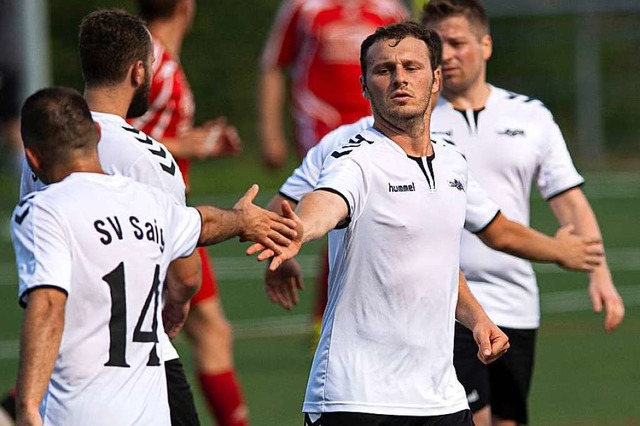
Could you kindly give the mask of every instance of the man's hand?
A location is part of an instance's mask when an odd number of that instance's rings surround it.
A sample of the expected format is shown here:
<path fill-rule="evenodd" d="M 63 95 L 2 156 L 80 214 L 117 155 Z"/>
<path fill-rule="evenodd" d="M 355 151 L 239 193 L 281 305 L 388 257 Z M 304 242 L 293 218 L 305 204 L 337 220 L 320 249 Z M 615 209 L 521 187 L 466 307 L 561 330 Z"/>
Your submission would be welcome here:
<path fill-rule="evenodd" d="M 564 268 L 571 270 L 582 271 L 591 271 L 596 267 L 602 264 L 604 255 L 604 250 L 601 239 L 583 237 L 573 234 L 574 227 L 571 224 L 560 228 L 556 233 L 555 238 L 561 246 L 560 257 L 558 264 Z"/>
<path fill-rule="evenodd" d="M 182 304 L 177 303 L 167 299 L 165 305 L 162 311 L 162 316 L 164 328 L 166 333 L 169 337 L 171 339 L 175 338 L 182 329 L 187 319 L 190 308 L 190 302 Z"/>
<path fill-rule="evenodd" d="M 299 264 L 296 259 L 289 259 L 282 264 L 279 268 L 274 271 L 268 268 L 265 272 L 265 290 L 270 300 L 274 303 L 280 304 L 283 308 L 289 310 L 298 303 L 298 290 L 303 290 L 303 283 L 301 269 Z"/>
<path fill-rule="evenodd" d="M 180 156 L 184 156 L 188 158 L 205 159 L 215 157 L 238 155 L 242 150 L 242 143 L 235 127 L 228 124 L 226 117 L 219 117 L 214 120 L 210 120 L 199 126 L 195 126 L 179 135 L 181 143 L 180 150 L 185 152 L 179 152 Z"/>
<path fill-rule="evenodd" d="M 240 200 L 235 204 L 233 209 L 238 213 L 241 221 L 239 237 L 241 241 L 252 241 L 268 249 L 273 253 L 279 254 L 283 248 L 291 245 L 291 239 L 296 238 L 298 233 L 296 229 L 298 225 L 295 221 L 289 218 L 283 217 L 275 213 L 256 206 L 253 202 L 259 190 L 259 186 L 254 184 Z"/>
<path fill-rule="evenodd" d="M 600 277 L 596 274 L 592 274 L 589 284 L 588 292 L 591 299 L 594 312 L 600 313 L 604 307 L 605 314 L 604 325 L 604 330 L 608 333 L 614 331 L 617 326 L 621 323 L 624 318 L 625 313 L 625 309 L 623 301 L 616 289 L 610 277 Z"/>
<path fill-rule="evenodd" d="M 297 255 L 303 243 L 304 228 L 301 220 L 295 213 L 287 201 L 282 201 L 282 207 L 283 217 L 294 222 L 296 235 L 287 246 L 278 246 L 274 249 L 263 244 L 255 244 L 249 247 L 246 251 L 246 255 L 252 255 L 258 253 L 257 260 L 262 261 L 273 257 L 268 269 L 274 271 L 287 260 L 291 259 Z"/>
<path fill-rule="evenodd" d="M 487 318 L 486 320 L 480 321 L 477 322 L 473 330 L 473 335 L 479 349 L 478 352 L 478 358 L 482 363 L 489 364 L 493 362 L 505 353 L 506 353 L 510 346 L 508 336 Z"/>

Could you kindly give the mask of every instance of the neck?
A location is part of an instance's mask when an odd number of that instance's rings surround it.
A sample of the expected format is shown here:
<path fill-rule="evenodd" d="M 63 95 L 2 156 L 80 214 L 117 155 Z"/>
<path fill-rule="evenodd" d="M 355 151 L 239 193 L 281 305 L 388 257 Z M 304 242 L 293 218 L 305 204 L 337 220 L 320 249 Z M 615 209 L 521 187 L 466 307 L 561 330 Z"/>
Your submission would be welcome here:
<path fill-rule="evenodd" d="M 114 86 L 90 88 L 85 88 L 84 97 L 91 111 L 114 114 L 119 116 L 125 119 L 130 104 L 133 97 L 133 89 L 123 87 L 123 83 Z"/>
<path fill-rule="evenodd" d="M 180 56 L 183 43 L 186 32 L 186 27 L 178 20 L 174 18 L 163 20 L 158 20 L 151 22 L 148 26 L 148 28 L 154 38 L 158 39 L 162 42 L 169 53 L 176 58 Z"/>
<path fill-rule="evenodd" d="M 429 156 L 433 153 L 433 149 L 430 138 L 430 113 L 425 116 L 399 123 L 393 123 L 374 113 L 374 123 L 373 127 L 382 133 L 403 149 L 409 156 L 422 157 Z"/>
<path fill-rule="evenodd" d="M 106 174 L 103 170 L 99 162 L 97 151 L 88 158 L 76 158 L 63 163 L 60 163 L 53 166 L 46 172 L 46 180 L 50 183 L 54 183 L 59 182 L 67 178 L 70 174 L 79 172 L 84 173 Z"/>
<path fill-rule="evenodd" d="M 465 90 L 455 92 L 447 89 L 445 85 L 442 95 L 447 101 L 451 103 L 454 108 L 459 109 L 469 109 L 478 110 L 484 108 L 485 105 L 490 94 L 490 86 L 482 79 L 480 83 L 473 85 Z"/>

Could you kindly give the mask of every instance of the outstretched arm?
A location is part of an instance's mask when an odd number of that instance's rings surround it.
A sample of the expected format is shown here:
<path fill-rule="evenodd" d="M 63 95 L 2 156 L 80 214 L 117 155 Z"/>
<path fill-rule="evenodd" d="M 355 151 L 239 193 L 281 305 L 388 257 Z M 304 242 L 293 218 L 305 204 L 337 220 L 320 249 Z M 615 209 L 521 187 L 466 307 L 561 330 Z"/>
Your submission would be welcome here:
<path fill-rule="evenodd" d="M 17 425 L 41 425 L 42 421 L 38 409 L 39 405 L 45 394 L 54 367 L 62 337 L 67 296 L 64 292 L 54 288 L 43 288 L 34 289 L 29 296 L 29 300 L 25 313 L 21 335 L 16 404 Z"/>
<path fill-rule="evenodd" d="M 499 212 L 496 217 L 484 230 L 477 234 L 483 243 L 492 248 L 522 258 L 538 262 L 553 262 L 567 269 L 582 271 L 590 271 L 602 263 L 604 251 L 599 236 L 577 235 L 572 234 L 573 226 L 569 225 L 561 228 L 553 238 L 515 222 L 509 220 Z"/>
<path fill-rule="evenodd" d="M 586 197 L 580 188 L 574 188 L 549 200 L 550 207 L 561 225 L 573 225 L 576 232 L 587 237 L 602 239 L 601 234 L 596 217 Z M 592 301 L 594 312 L 601 312 L 604 306 L 605 313 L 604 328 L 606 332 L 612 332 L 622 321 L 625 313 L 624 304 L 614 285 L 606 259 L 603 259 L 602 264 L 590 272 L 589 289 L 589 294 Z"/>
<path fill-rule="evenodd" d="M 481 362 L 488 364 L 494 361 L 507 351 L 509 344 L 508 338 L 491 320 L 486 314 L 471 292 L 469 288 L 462 272 L 459 272 L 459 279 L 458 302 L 456 308 L 456 319 L 463 325 L 473 332 L 474 339 L 478 345 L 478 357 Z"/>
<path fill-rule="evenodd" d="M 285 217 L 297 222 L 297 235 L 288 247 L 279 247 L 279 252 L 267 249 L 263 245 L 257 244 L 250 247 L 246 253 L 250 255 L 259 253 L 258 257 L 260 261 L 273 257 L 269 268 L 274 271 L 285 261 L 294 257 L 299 251 L 302 244 L 321 237 L 348 218 L 349 210 L 345 200 L 335 193 L 324 190 L 317 190 L 304 196 L 298 206 L 294 214 L 291 207 L 286 201 L 282 203 L 282 209 Z"/>
<path fill-rule="evenodd" d="M 285 218 L 279 215 L 256 206 L 253 201 L 258 192 L 258 185 L 253 185 L 231 210 L 220 209 L 210 206 L 196 206 L 202 217 L 202 227 L 198 245 L 213 245 L 239 235 L 241 241 L 252 241 L 261 244 L 277 253 L 284 247 L 288 246 L 297 234 L 294 229 L 296 224 L 293 220 Z"/>

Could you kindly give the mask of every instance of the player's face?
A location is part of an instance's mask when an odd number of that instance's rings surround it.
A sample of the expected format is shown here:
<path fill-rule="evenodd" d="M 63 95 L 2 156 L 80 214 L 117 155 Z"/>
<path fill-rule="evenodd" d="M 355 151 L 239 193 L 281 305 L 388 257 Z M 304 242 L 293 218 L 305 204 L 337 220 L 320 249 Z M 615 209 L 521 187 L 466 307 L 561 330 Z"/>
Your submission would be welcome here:
<path fill-rule="evenodd" d="M 128 109 L 126 118 L 136 118 L 142 116 L 147 112 L 149 105 L 149 95 L 152 76 L 152 64 L 154 59 L 153 52 L 151 48 L 151 52 L 145 65 L 145 74 L 143 83 L 136 88 L 134 95 Z"/>
<path fill-rule="evenodd" d="M 448 17 L 435 24 L 433 28 L 441 36 L 443 51 L 443 81 L 445 94 L 463 95 L 469 90 L 484 84 L 486 80 L 486 63 L 491 55 L 492 44 L 490 35 L 481 35 L 479 29 L 473 27 L 467 18 L 463 16 Z"/>
<path fill-rule="evenodd" d="M 423 118 L 428 107 L 431 96 L 439 88 L 434 84 L 434 74 L 431 67 L 427 45 L 421 40 L 411 37 L 407 37 L 398 43 L 394 40 L 383 40 L 372 45 L 367 54 L 367 65 L 366 88 L 369 97 L 375 114 L 393 124 L 399 124 L 404 121 Z"/>

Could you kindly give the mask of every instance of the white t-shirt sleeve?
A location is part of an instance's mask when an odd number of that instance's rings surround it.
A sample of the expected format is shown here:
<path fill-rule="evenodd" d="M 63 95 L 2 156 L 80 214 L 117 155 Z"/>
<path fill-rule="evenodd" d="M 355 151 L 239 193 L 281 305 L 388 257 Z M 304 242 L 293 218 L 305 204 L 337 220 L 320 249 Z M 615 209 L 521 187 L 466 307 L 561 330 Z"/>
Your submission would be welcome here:
<path fill-rule="evenodd" d="M 573 163 L 560 129 L 549 111 L 545 109 L 540 121 L 544 127 L 543 135 L 546 145 L 536 182 L 542 197 L 547 200 L 561 193 L 584 183 L 584 179 L 577 171 Z"/>
<path fill-rule="evenodd" d="M 467 186 L 467 204 L 464 228 L 470 232 L 475 233 L 481 232 L 486 226 L 490 224 L 500 211 L 498 205 L 490 199 L 488 195 L 473 176 L 469 172 Z"/>
<path fill-rule="evenodd" d="M 347 219 L 345 225 L 359 217 L 367 200 L 368 176 L 367 170 L 371 170 L 366 165 L 366 156 L 362 155 L 357 156 L 352 154 L 336 158 L 332 156 L 328 156 L 323 166 L 321 174 L 315 190 L 326 190 L 335 193 L 343 198 L 349 210 Z"/>
<path fill-rule="evenodd" d="M 313 191 L 318 181 L 325 159 L 334 151 L 349 142 L 350 137 L 367 128 L 373 124 L 373 118 L 370 115 L 350 124 L 343 125 L 330 132 L 321 139 L 319 143 L 310 149 L 304 158 L 301 164 L 286 181 L 282 186 L 279 191 L 281 195 L 294 201 L 299 202 L 306 193 Z"/>
<path fill-rule="evenodd" d="M 164 201 L 166 205 L 166 210 L 168 214 L 168 229 L 172 234 L 168 239 L 171 244 L 169 255 L 171 260 L 181 257 L 186 257 L 193 253 L 197 245 L 200 236 L 202 224 L 202 219 L 197 209 L 177 204 L 173 199 L 165 196 Z"/>
<path fill-rule="evenodd" d="M 67 234 L 64 229 L 66 221 L 59 217 L 53 206 L 41 205 L 31 198 L 22 201 L 14 210 L 11 225 L 12 235 L 18 274 L 18 290 L 19 301 L 22 306 L 27 306 L 29 292 L 39 287 L 55 287 L 63 291 L 67 294 L 71 294 L 71 251 Z"/>

